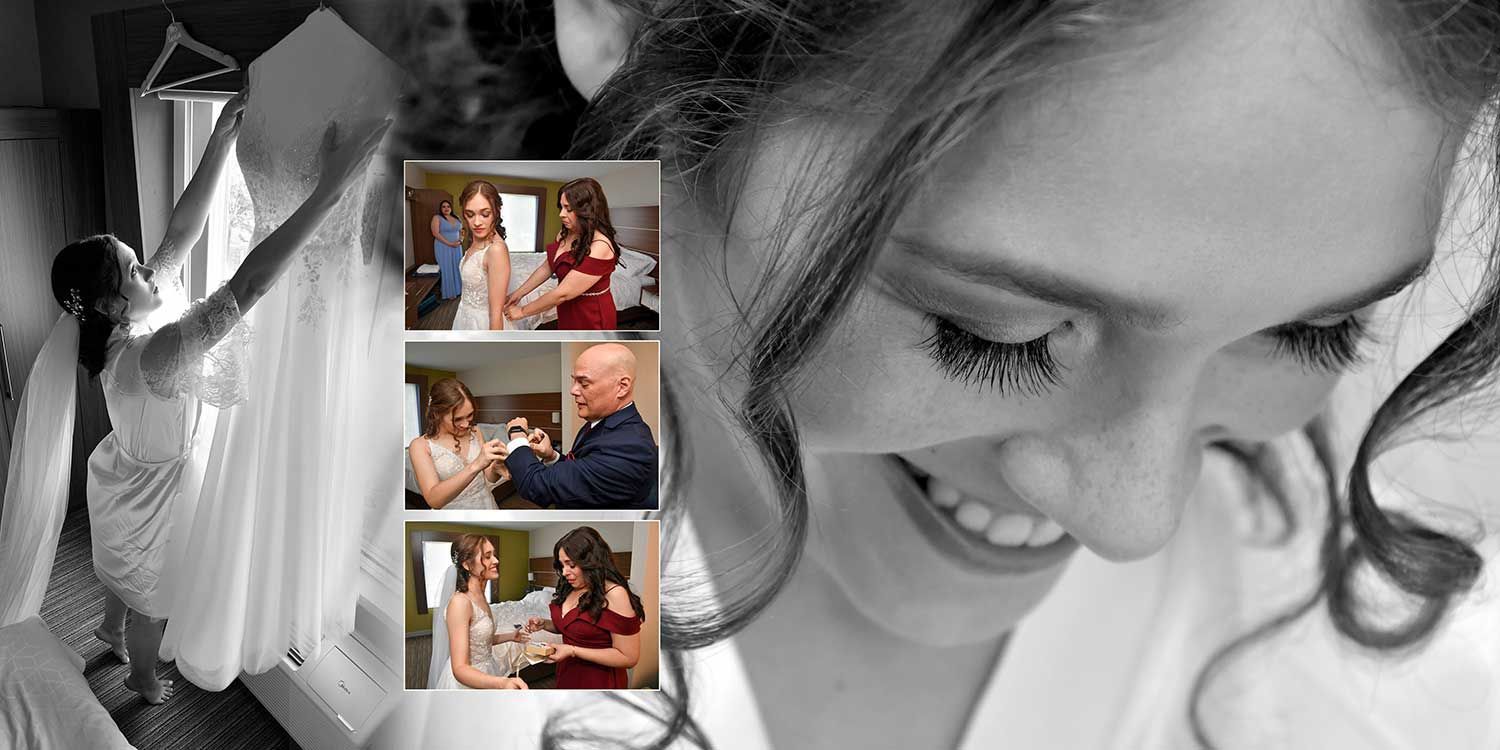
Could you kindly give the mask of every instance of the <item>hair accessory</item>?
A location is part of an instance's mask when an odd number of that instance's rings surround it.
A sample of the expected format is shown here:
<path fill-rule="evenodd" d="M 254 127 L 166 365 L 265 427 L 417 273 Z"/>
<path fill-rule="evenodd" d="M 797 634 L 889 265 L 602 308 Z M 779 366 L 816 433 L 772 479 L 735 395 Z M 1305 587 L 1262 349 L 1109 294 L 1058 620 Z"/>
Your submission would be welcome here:
<path fill-rule="evenodd" d="M 76 288 L 70 287 L 68 291 L 68 295 L 63 304 L 64 310 L 82 322 L 86 318 L 86 313 L 83 303 L 80 291 Z"/>

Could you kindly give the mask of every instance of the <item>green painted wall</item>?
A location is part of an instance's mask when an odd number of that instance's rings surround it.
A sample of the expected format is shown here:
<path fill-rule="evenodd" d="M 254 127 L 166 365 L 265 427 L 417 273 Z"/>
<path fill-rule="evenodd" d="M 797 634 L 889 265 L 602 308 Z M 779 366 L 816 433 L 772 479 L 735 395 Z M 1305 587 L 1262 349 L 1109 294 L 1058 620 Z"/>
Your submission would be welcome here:
<path fill-rule="evenodd" d="M 477 533 L 499 538 L 498 555 L 500 559 L 499 577 L 495 583 L 500 600 L 516 600 L 525 595 L 529 562 L 529 533 L 525 531 L 502 529 L 471 524 L 435 522 L 407 522 L 404 542 L 406 574 L 405 609 L 405 632 L 410 633 L 432 630 L 432 613 L 418 614 L 411 548 L 411 533 L 415 531 L 436 531 L 452 533 Z"/>
<path fill-rule="evenodd" d="M 542 242 L 544 246 L 556 238 L 561 226 L 556 207 L 562 182 L 488 175 L 475 175 L 436 173 L 428 173 L 426 183 L 427 188 L 445 190 L 453 196 L 455 214 L 461 214 L 462 208 L 456 204 L 464 186 L 474 179 L 484 179 L 496 184 L 505 183 L 531 187 L 545 188 L 547 192 L 546 199 L 541 207 L 544 217 L 544 231 Z"/>

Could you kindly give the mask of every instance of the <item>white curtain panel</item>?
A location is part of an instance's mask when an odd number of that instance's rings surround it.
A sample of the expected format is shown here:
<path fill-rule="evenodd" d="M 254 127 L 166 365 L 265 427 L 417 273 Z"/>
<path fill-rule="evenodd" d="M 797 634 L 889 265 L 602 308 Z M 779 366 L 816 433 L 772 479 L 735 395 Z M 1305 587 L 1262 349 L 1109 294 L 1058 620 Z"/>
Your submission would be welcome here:
<path fill-rule="evenodd" d="M 400 417 L 378 374 L 398 371 L 400 342 L 375 332 L 400 329 L 388 311 L 398 310 L 399 263 L 387 263 L 385 247 L 372 247 L 374 222 L 396 206 L 371 206 L 365 177 L 348 192 L 283 278 L 255 307 L 250 402 L 221 416 L 217 424 L 185 559 L 170 572 L 177 593 L 163 645 L 163 656 L 175 659 L 184 676 L 206 689 L 223 689 L 241 672 L 258 673 L 272 668 L 291 646 L 306 654 L 315 654 L 325 635 L 351 630 L 357 596 L 363 514 L 385 478 L 371 467 L 400 465 L 399 448 L 363 438 L 373 434 L 394 434 Z M 255 209 L 255 243 L 270 235 L 297 207 L 316 185 L 320 147 L 327 123 L 336 123 L 340 137 L 357 137 L 386 116 L 398 93 L 399 69 L 329 10 L 320 10 L 250 66 L 250 91 L 237 153 Z"/>

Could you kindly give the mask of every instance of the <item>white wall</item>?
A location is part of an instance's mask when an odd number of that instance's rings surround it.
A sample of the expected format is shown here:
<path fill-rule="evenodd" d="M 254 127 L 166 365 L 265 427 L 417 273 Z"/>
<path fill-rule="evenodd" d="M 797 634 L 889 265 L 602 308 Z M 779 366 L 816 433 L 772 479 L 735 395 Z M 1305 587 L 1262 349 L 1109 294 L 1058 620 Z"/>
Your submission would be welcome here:
<path fill-rule="evenodd" d="M 551 524 L 529 532 L 529 557 L 551 557 L 553 545 L 565 534 L 575 528 L 586 525 L 595 528 L 614 552 L 625 552 L 634 550 L 634 523 L 621 521 L 612 522 L 594 521 L 590 522 L 570 521 Z"/>
<path fill-rule="evenodd" d="M 560 377 L 561 369 L 561 352 L 554 354 L 542 355 L 498 361 L 491 365 L 457 372 L 457 376 L 476 396 L 550 392 L 560 392 L 562 388 Z"/>
<path fill-rule="evenodd" d="M 604 190 L 610 207 L 658 206 L 660 202 L 660 185 L 659 162 L 652 161 L 621 166 L 603 175 L 595 177 Z"/>

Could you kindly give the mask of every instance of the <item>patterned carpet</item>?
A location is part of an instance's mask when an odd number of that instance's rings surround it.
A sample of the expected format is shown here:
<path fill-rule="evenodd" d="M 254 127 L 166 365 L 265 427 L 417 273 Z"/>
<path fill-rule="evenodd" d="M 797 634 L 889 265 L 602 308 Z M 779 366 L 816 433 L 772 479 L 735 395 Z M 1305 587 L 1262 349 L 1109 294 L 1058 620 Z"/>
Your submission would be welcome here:
<path fill-rule="evenodd" d="M 114 658 L 106 645 L 94 638 L 92 632 L 102 618 L 102 586 L 93 573 L 87 512 L 83 507 L 72 510 L 66 518 L 41 616 L 55 635 L 81 655 L 86 663 L 85 674 L 90 686 L 130 742 L 142 750 L 218 748 L 295 749 L 299 747 L 238 679 L 219 693 L 207 692 L 182 679 L 173 665 L 158 666 L 158 675 L 175 681 L 175 695 L 161 706 L 149 705 L 121 684 L 129 669 Z"/>

